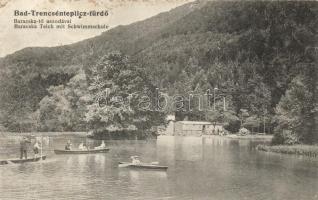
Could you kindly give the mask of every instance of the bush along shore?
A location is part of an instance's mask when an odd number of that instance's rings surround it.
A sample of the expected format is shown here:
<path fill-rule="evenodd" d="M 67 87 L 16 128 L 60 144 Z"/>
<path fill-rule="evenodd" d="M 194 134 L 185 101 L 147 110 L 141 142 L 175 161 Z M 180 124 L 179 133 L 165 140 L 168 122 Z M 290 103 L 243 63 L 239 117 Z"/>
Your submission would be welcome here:
<path fill-rule="evenodd" d="M 100 140 L 125 140 L 123 139 L 132 140 L 140 140 L 153 139 L 157 138 L 157 136 L 155 132 L 147 131 L 134 131 L 130 130 L 112 131 L 103 130 L 99 130 L 97 131 L 96 131 L 90 135 L 87 136 L 90 138 Z"/>
<path fill-rule="evenodd" d="M 261 151 L 278 153 L 289 154 L 301 155 L 305 156 L 314 157 L 318 157 L 318 145 L 272 145 L 274 146 L 266 145 L 258 145 L 256 148 L 256 149 Z"/>

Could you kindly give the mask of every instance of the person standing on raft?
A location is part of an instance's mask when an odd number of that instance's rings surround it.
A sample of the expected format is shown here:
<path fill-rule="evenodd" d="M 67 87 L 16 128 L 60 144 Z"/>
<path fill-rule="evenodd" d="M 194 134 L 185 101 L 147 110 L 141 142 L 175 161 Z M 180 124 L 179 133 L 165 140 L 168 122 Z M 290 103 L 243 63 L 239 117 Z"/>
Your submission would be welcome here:
<path fill-rule="evenodd" d="M 37 158 L 38 157 L 39 151 L 41 147 L 40 146 L 38 140 L 36 140 L 34 146 L 33 145 L 34 157 Z"/>
<path fill-rule="evenodd" d="M 31 143 L 26 137 L 22 137 L 24 138 L 20 141 L 20 159 L 23 159 L 24 156 L 26 160 L 27 158 L 28 145 Z"/>

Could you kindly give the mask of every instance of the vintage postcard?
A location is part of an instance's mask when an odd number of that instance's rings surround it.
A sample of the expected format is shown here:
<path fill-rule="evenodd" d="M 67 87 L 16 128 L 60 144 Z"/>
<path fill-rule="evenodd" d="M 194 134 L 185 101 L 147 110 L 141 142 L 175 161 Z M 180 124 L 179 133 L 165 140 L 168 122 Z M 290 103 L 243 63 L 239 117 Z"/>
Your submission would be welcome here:
<path fill-rule="evenodd" d="M 318 1 L 266 1 L 176 0 L 0 0 L 0 200 L 66 200 L 70 199 L 149 200 L 318 200 L 318 33 Z"/>

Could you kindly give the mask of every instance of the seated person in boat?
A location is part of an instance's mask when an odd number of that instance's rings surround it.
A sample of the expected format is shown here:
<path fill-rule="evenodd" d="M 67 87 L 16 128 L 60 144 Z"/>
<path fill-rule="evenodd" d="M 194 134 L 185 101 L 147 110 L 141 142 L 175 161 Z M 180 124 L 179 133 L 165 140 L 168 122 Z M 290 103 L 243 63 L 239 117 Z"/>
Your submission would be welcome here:
<path fill-rule="evenodd" d="M 32 142 L 25 137 L 24 136 L 20 142 L 20 159 L 23 159 L 24 156 L 26 160 L 27 158 L 28 145 Z"/>
<path fill-rule="evenodd" d="M 94 148 L 95 149 L 104 149 L 106 146 L 104 141 L 102 141 L 101 145 Z"/>
<path fill-rule="evenodd" d="M 141 164 L 141 161 L 140 161 L 138 156 L 131 156 L 132 162 L 132 164 L 137 164 L 135 165 Z"/>
<path fill-rule="evenodd" d="M 70 140 L 69 139 L 65 147 L 65 150 L 71 150 L 71 147 L 72 145 Z"/>
<path fill-rule="evenodd" d="M 36 140 L 34 145 L 33 148 L 34 153 L 34 157 L 37 158 L 39 153 L 40 147 L 38 140 Z"/>
<path fill-rule="evenodd" d="M 83 144 L 85 143 L 81 142 L 78 148 L 80 149 L 78 150 L 88 150 L 88 148 Z"/>

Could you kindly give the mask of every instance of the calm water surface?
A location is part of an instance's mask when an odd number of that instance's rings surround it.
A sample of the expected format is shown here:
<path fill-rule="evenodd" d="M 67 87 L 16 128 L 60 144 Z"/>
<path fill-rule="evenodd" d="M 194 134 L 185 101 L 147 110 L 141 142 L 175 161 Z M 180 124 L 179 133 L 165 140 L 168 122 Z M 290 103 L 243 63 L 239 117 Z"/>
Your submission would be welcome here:
<path fill-rule="evenodd" d="M 112 149 L 107 154 L 85 155 L 56 155 L 51 151 L 55 148 L 63 148 L 67 139 L 71 139 L 75 147 L 83 140 L 91 147 L 99 145 L 100 141 L 89 140 L 81 137 L 68 135 L 62 136 L 44 137 L 43 141 L 45 152 L 48 156 L 46 161 L 35 163 L 15 164 L 0 166 L 0 199 L 77 199 L 115 199 L 120 200 L 131 199 L 172 199 L 185 200 L 189 199 L 230 200 L 271 200 L 275 199 L 304 200 L 318 199 L 318 160 L 300 157 L 260 152 L 255 150 L 255 145 L 266 141 L 237 140 L 219 137 L 184 137 L 162 136 L 156 140 L 140 141 L 107 141 L 106 145 Z M 121 161 L 128 161 L 131 155 L 139 155 L 144 162 L 157 161 L 170 167 L 167 172 L 118 168 L 117 163 Z M 18 157 L 19 143 L 20 137 L 12 136 L 8 136 L 0 138 L 0 159 L 5 159 L 11 157 Z"/>

